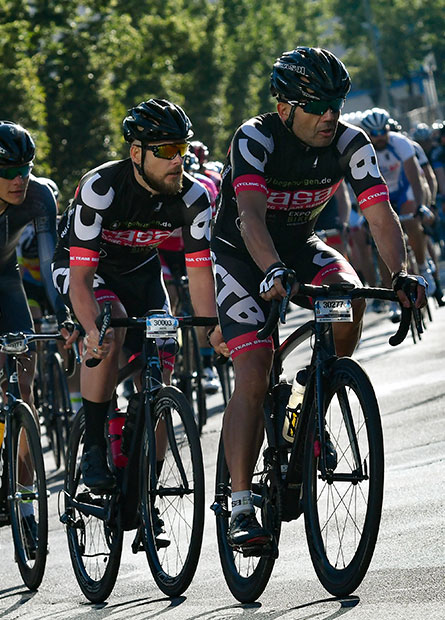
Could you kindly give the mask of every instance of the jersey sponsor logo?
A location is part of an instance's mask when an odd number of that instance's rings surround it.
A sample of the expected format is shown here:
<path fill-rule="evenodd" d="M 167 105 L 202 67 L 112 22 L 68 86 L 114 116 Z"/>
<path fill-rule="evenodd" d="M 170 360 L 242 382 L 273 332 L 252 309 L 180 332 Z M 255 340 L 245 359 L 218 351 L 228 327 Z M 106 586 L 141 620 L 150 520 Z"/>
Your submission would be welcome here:
<path fill-rule="evenodd" d="M 211 265 L 210 250 L 208 249 L 199 252 L 189 253 L 185 254 L 185 261 L 187 267 L 198 267 L 207 266 Z"/>
<path fill-rule="evenodd" d="M 312 209 L 326 203 L 335 192 L 341 181 L 330 187 L 321 189 L 311 189 L 291 191 L 282 191 L 268 190 L 267 203 L 267 208 L 271 210 L 286 210 L 299 209 L 301 210 Z"/>
<path fill-rule="evenodd" d="M 358 197 L 358 203 L 361 209 L 364 209 L 377 203 L 389 200 L 388 186 L 381 184 L 368 189 L 361 193 Z"/>
<path fill-rule="evenodd" d="M 236 195 L 244 191 L 257 191 L 263 193 L 267 193 L 267 188 L 266 183 L 264 177 L 257 175 L 243 175 L 234 180 L 233 185 Z"/>
<path fill-rule="evenodd" d="M 70 265 L 84 265 L 88 266 L 93 265 L 97 265 L 99 261 L 99 252 L 82 247 L 70 246 Z"/>
<path fill-rule="evenodd" d="M 170 231 L 160 230 L 149 230 L 145 231 L 137 230 L 114 231 L 105 229 L 102 229 L 102 239 L 110 244 L 134 247 L 140 247 L 157 245 L 171 235 Z"/>

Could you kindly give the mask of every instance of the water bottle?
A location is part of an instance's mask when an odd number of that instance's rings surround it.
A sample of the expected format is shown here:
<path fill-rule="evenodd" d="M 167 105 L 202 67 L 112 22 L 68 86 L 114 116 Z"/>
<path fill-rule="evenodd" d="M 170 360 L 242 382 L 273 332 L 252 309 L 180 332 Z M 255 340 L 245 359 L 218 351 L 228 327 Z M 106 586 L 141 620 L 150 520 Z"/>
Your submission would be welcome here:
<path fill-rule="evenodd" d="M 283 438 L 289 443 L 293 443 L 295 437 L 299 414 L 300 412 L 305 390 L 306 376 L 306 369 L 297 372 L 293 380 L 291 392 L 286 408 L 282 433 Z"/>
<path fill-rule="evenodd" d="M 129 458 L 123 454 L 121 449 L 122 445 L 122 431 L 126 418 L 123 412 L 118 409 L 115 409 L 114 413 L 110 414 L 108 422 L 108 434 L 110 441 L 112 457 L 115 467 L 122 468 L 126 466 Z"/>

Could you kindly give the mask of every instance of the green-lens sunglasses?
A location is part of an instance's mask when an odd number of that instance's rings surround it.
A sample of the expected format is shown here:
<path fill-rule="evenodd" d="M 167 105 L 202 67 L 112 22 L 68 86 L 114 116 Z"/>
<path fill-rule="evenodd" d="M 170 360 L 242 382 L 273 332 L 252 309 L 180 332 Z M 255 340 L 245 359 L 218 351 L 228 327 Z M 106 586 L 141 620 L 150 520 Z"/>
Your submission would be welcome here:
<path fill-rule="evenodd" d="M 24 165 L 15 167 L 4 168 L 0 168 L 0 178 L 11 180 L 15 179 L 17 176 L 21 176 L 22 178 L 27 177 L 30 173 L 34 164 L 30 163 Z"/>

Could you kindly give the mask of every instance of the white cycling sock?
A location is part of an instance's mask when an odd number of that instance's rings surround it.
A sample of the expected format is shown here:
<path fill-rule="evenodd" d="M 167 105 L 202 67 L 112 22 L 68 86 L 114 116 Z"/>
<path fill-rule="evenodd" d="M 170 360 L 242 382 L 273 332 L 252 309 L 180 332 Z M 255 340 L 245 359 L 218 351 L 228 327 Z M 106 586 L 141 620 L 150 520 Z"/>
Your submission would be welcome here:
<path fill-rule="evenodd" d="M 244 491 L 233 492 L 231 498 L 232 496 L 232 505 L 231 522 L 240 513 L 246 513 L 254 511 L 252 494 L 251 490 L 242 490 Z"/>

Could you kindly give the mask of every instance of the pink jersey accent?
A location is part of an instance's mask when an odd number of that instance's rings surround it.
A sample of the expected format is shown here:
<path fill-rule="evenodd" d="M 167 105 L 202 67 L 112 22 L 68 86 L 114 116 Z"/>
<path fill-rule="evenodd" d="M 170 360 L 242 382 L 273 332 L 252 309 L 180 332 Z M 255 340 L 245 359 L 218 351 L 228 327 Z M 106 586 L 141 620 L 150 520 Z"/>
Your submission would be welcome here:
<path fill-rule="evenodd" d="M 70 265 L 75 265 L 96 266 L 99 262 L 99 252 L 91 250 L 86 248 L 71 246 L 70 249 Z"/>
<path fill-rule="evenodd" d="M 173 233 L 158 246 L 158 250 L 164 250 L 168 251 L 179 252 L 184 250 L 184 244 L 182 234 L 182 229 L 178 228 L 173 231 Z"/>
<path fill-rule="evenodd" d="M 233 182 L 233 186 L 237 197 L 240 192 L 247 191 L 257 191 L 262 193 L 267 194 L 267 186 L 264 177 L 257 175 L 252 174 L 248 174 L 237 177 Z"/>
<path fill-rule="evenodd" d="M 343 273 L 343 280 L 349 281 L 357 285 L 360 285 L 360 281 L 357 274 L 349 262 L 345 259 L 338 262 L 333 262 L 327 265 L 321 269 L 313 280 L 312 280 L 311 284 L 316 285 L 321 285 L 324 279 L 329 275 L 333 273 Z"/>
<path fill-rule="evenodd" d="M 239 355 L 243 353 L 254 349 L 265 348 L 272 350 L 273 348 L 272 336 L 265 340 L 260 340 L 257 336 L 256 330 L 231 339 L 227 343 L 232 359 L 234 359 Z"/>
<path fill-rule="evenodd" d="M 94 290 L 95 297 L 98 303 L 104 302 L 107 301 L 120 301 L 118 296 L 112 291 L 105 289 L 99 289 L 95 291 Z"/>
<path fill-rule="evenodd" d="M 358 197 L 358 204 L 362 210 L 380 202 L 389 201 L 389 194 L 387 185 L 380 184 L 368 189 L 361 193 Z"/>
<path fill-rule="evenodd" d="M 206 249 L 201 251 L 187 254 L 185 256 L 186 267 L 195 267 L 210 266 L 211 264 L 210 250 Z"/>

